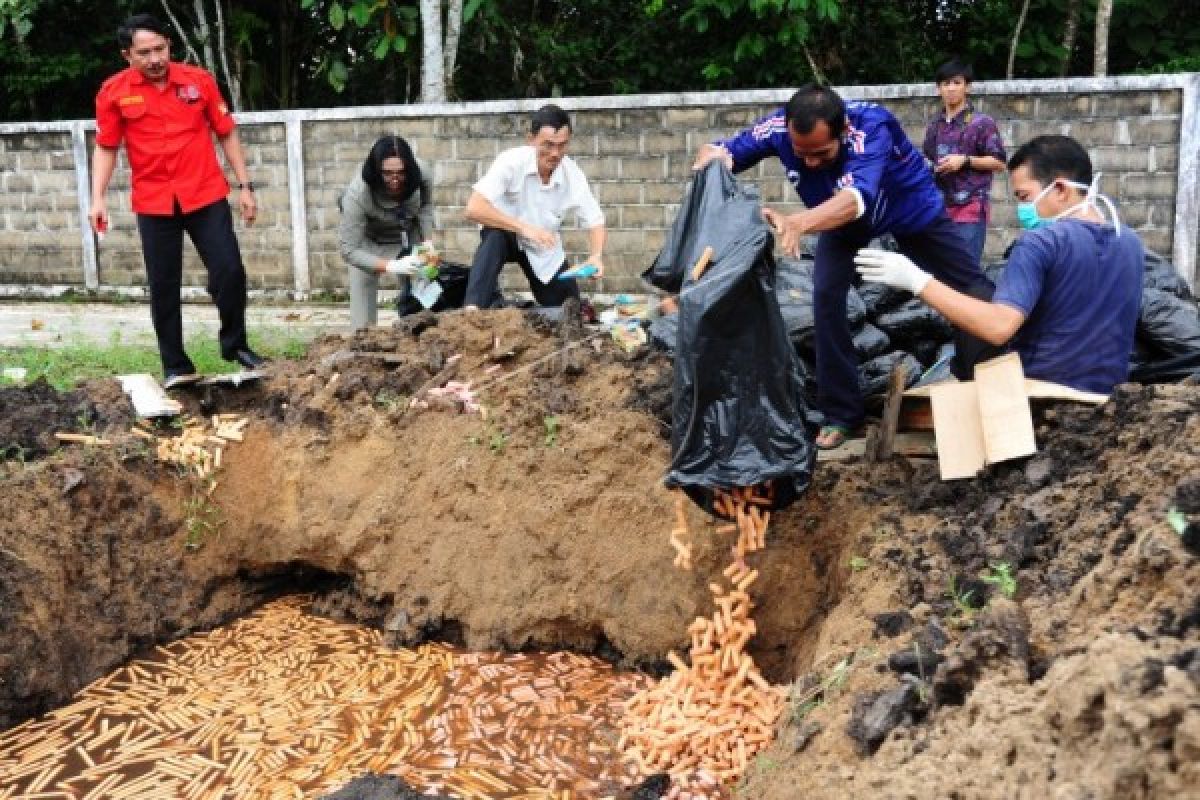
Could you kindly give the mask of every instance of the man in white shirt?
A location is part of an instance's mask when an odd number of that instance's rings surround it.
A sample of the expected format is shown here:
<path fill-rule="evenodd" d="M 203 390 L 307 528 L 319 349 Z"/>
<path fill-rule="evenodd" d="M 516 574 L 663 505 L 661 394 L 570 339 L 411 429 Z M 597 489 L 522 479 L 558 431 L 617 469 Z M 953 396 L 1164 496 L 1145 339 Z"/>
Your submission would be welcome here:
<path fill-rule="evenodd" d="M 481 180 L 475 184 L 465 209 L 465 218 L 482 226 L 481 243 L 473 259 L 464 305 L 468 310 L 491 306 L 500 272 L 505 264 L 514 262 L 521 266 L 539 306 L 559 306 L 570 297 L 580 297 L 576 280 L 556 277 L 567 267 L 560 230 L 564 215 L 574 209 L 579 225 L 588 230 L 589 254 L 586 263 L 596 267 L 598 276 L 604 274 L 603 251 L 606 239 L 605 218 L 580 168 L 566 155 L 572 131 L 567 112 L 555 105 L 545 105 L 532 115 L 528 144 L 501 152 Z"/>

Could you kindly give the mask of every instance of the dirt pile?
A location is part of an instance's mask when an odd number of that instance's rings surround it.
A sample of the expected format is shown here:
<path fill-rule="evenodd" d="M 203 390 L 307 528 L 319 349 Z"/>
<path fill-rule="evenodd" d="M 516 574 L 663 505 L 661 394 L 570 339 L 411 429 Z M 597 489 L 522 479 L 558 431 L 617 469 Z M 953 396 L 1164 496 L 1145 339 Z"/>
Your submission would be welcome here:
<path fill-rule="evenodd" d="M 476 649 L 569 648 L 659 668 L 667 652 L 687 648 L 687 625 L 710 604 L 708 588 L 728 562 L 728 541 L 705 516 L 689 508 L 693 571 L 672 569 L 670 495 L 660 486 L 666 460 L 671 364 L 659 356 L 624 353 L 605 336 L 508 312 L 419 316 L 394 329 L 319 340 L 305 361 L 285 364 L 262 386 L 207 390 L 188 398 L 191 412 L 249 415 L 245 441 L 228 449 L 211 500 L 194 481 L 153 460 L 153 447 L 118 432 L 129 425 L 108 384 L 46 399 L 40 422 L 18 409 L 34 403 L 0 389 L 0 431 L 28 453 L 23 462 L 8 448 L 0 483 L 0 727 L 56 706 L 83 685 L 148 647 L 241 615 L 283 591 L 316 591 L 323 612 L 371 623 L 396 644 L 438 638 Z M 991 468 L 975 480 L 942 484 L 931 461 L 819 465 L 809 494 L 772 519 L 768 547 L 747 559 L 760 575 L 751 589 L 758 631 L 748 650 L 771 682 L 795 681 L 777 745 L 755 761 L 741 793 L 748 797 L 1184 797 L 1195 788 L 1200 718 L 1200 567 L 1175 528 L 1200 525 L 1190 488 L 1200 465 L 1200 388 L 1129 386 L 1100 409 L 1057 406 L 1040 420 L 1038 456 Z M 74 447 L 53 453 L 33 439 L 61 429 L 101 431 L 116 442 L 112 448 Z M 450 379 L 468 382 L 487 414 L 462 413 L 461 400 L 422 392 Z M 185 547 L 199 519 L 209 523 L 198 550 Z M 97 406 L 95 420 L 80 419 L 80 403 Z"/>
<path fill-rule="evenodd" d="M 1013 797 L 1114 798 L 1198 796 L 1197 733 L 1200 729 L 1200 670 L 1195 666 L 1200 636 L 1200 565 L 1166 520 L 1200 466 L 1200 390 L 1193 386 L 1126 387 L 1101 409 L 1061 406 L 1046 411 L 1039 432 L 1040 454 L 1026 461 L 994 466 L 973 481 L 939 483 L 934 465 L 908 461 L 874 469 L 859 465 L 826 469 L 821 477 L 827 491 L 855 494 L 876 508 L 868 526 L 858 531 L 843 600 L 823 623 L 814 671 L 797 681 L 791 723 L 773 751 L 747 783 L 747 797 L 931 797 Z M 861 621 L 874 619 L 874 630 L 864 632 Z"/>

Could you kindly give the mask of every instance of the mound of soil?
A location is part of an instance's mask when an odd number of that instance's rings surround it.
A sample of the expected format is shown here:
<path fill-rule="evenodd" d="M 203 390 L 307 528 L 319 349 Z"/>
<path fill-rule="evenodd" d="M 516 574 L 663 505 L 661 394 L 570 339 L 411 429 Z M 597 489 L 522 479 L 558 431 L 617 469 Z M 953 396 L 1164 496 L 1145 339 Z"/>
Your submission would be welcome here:
<path fill-rule="evenodd" d="M 851 575 L 841 602 L 821 624 L 814 671 L 800 680 L 792 722 L 769 756 L 779 766 L 754 770 L 744 793 L 752 797 L 1000 797 L 1131 798 L 1194 796 L 1200 781 L 1200 669 L 1195 664 L 1200 635 L 1200 564 L 1166 520 L 1168 511 L 1188 489 L 1200 463 L 1200 389 L 1194 386 L 1129 386 L 1100 409 L 1064 405 L 1047 411 L 1038 431 L 1039 456 L 990 468 L 974 480 L 941 484 L 931 463 L 903 462 L 872 468 L 860 464 L 829 468 L 822 478 L 876 508 L 869 525 L 855 533 L 860 570 Z M 1005 570 L 1016 580 L 1012 600 L 1003 595 Z M 865 620 L 874 620 L 874 630 L 864 635 Z"/>
<path fill-rule="evenodd" d="M 318 340 L 304 361 L 284 363 L 262 386 L 208 390 L 188 398 L 194 413 L 241 412 L 251 417 L 244 442 L 227 449 L 215 492 L 153 460 L 142 440 L 119 433 L 129 422 L 109 383 L 19 402 L 0 392 L 0 430 L 22 431 L 25 462 L 10 457 L 0 477 L 0 631 L 0 726 L 46 710 L 142 648 L 227 620 L 284 591 L 318 591 L 323 612 L 374 624 L 405 645 L 433 637 L 480 649 L 569 648 L 656 668 L 670 649 L 685 650 L 687 624 L 709 606 L 707 585 L 728 561 L 705 516 L 691 508 L 695 570 L 674 570 L 668 538 L 672 501 L 660 482 L 668 459 L 671 364 L 653 353 L 625 354 L 603 335 L 511 311 L 408 317 L 394 328 Z M 794 681 L 791 715 L 774 748 L 755 763 L 741 791 L 745 797 L 1182 797 L 1199 785 L 1200 723 L 1200 567 L 1168 519 L 1172 506 L 1192 528 L 1200 521 L 1192 503 L 1200 451 L 1200 388 L 1126 386 L 1103 408 L 1054 406 L 1040 420 L 1037 457 L 992 467 L 973 480 L 941 484 L 932 461 L 819 465 L 810 493 L 772 519 L 765 552 L 754 555 L 757 635 L 750 652 L 771 680 Z M 89 401 L 116 446 L 53 452 L 36 438 L 74 421 Z M 463 413 L 462 401 L 426 392 L 450 380 L 469 381 L 487 414 Z M 199 515 L 213 523 L 198 549 L 185 547 Z M 17 409 L 41 398 L 43 425 Z"/>

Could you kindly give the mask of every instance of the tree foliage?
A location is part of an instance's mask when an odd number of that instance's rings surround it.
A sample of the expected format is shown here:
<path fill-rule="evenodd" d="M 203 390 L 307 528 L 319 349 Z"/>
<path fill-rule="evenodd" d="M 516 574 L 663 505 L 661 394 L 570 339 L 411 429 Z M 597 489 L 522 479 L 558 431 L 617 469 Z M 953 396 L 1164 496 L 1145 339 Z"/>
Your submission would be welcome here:
<path fill-rule="evenodd" d="M 1029 0 L 1026 20 L 1013 45 L 1020 2 L 1009 0 L 888 0 L 881 2 L 822 0 L 463 0 L 461 37 L 455 62 L 442 55 L 445 97 L 460 100 L 791 86 L 816 78 L 838 85 L 927 82 L 939 62 L 956 55 L 973 62 L 978 80 L 1004 78 L 1011 49 L 1014 78 L 1092 74 L 1098 0 Z M 236 78 L 243 110 L 416 102 L 422 94 L 423 38 L 420 0 L 204 0 L 223 5 L 229 76 L 217 74 L 227 92 Z M 143 0 L 0 0 L 0 120 L 89 118 L 96 89 L 106 77 L 124 66 L 115 42 L 115 25 L 130 12 L 162 9 Z M 1195 0 L 1113 0 L 1106 64 L 1109 75 L 1200 70 L 1200 25 L 1195 25 Z M 423 0 L 439 9 L 442 35 L 454 0 Z M 197 5 L 196 0 L 166 0 L 183 18 Z M 175 42 L 174 57 L 187 57 L 185 42 Z M 89 20 L 91 24 L 66 24 L 63 20 Z"/>

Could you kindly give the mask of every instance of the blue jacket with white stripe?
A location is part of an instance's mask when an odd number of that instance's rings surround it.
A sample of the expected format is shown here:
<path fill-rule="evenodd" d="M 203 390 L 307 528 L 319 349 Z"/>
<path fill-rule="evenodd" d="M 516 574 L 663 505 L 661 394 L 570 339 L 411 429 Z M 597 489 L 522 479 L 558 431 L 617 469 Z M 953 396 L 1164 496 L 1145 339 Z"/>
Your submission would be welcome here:
<path fill-rule="evenodd" d="M 812 208 L 826 201 L 841 189 L 853 189 L 862 201 L 860 207 L 873 237 L 884 233 L 909 234 L 922 230 L 944 213 L 943 200 L 925 160 L 891 112 L 875 103 L 852 101 L 846 103 L 847 124 L 838 157 L 830 166 L 812 170 L 792 150 L 783 107 L 732 137 L 718 142 L 732 154 L 735 174 L 751 167 L 766 157 L 776 156 L 783 165 L 789 180 L 807 207 Z"/>

